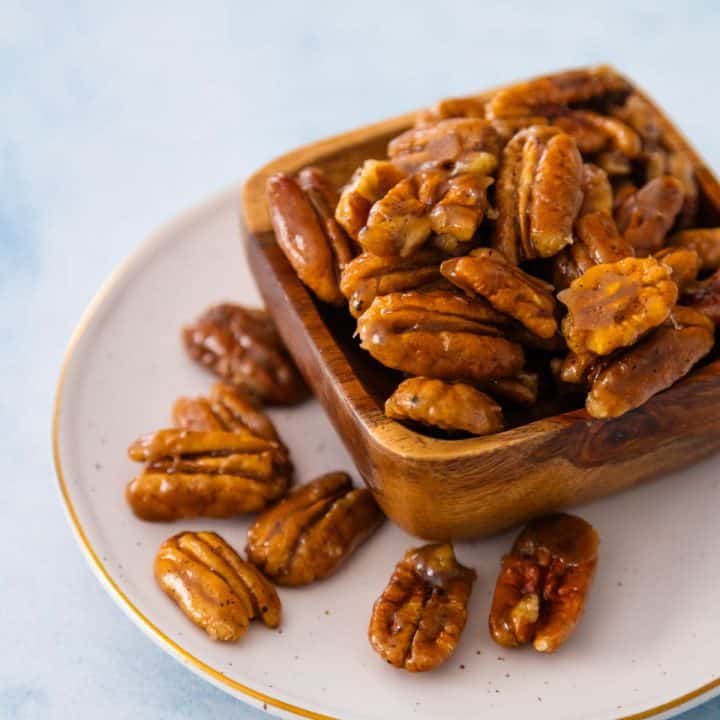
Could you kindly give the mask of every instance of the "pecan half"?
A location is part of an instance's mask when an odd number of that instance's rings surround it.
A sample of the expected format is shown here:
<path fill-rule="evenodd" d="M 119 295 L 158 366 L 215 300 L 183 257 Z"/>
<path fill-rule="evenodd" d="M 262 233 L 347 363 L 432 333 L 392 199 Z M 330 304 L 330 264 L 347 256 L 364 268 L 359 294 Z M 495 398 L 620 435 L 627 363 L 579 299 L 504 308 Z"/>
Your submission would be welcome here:
<path fill-rule="evenodd" d="M 388 664 L 413 672 L 429 671 L 439 666 L 451 656 L 459 641 L 467 620 L 467 605 L 476 576 L 475 571 L 458 563 L 451 544 L 437 544 L 409 550 L 396 566 L 387 586 L 373 606 L 368 635 L 371 646 Z"/>
<path fill-rule="evenodd" d="M 694 285 L 697 280 L 701 267 L 701 262 L 700 258 L 695 250 L 678 247 L 667 247 L 654 255 L 658 261 L 671 268 L 671 276 L 673 280 L 677 285 L 680 293 Z"/>
<path fill-rule="evenodd" d="M 701 270 L 706 271 L 720 269 L 720 228 L 699 228 L 681 231 L 670 237 L 667 244 L 672 247 L 694 250 L 699 257 L 701 264 Z"/>
<path fill-rule="evenodd" d="M 662 248 L 666 237 L 683 205 L 684 197 L 682 184 L 676 179 L 668 175 L 664 175 L 649 182 L 634 194 L 628 196 L 616 211 L 615 217 L 619 230 L 634 248 L 637 256 L 642 257 L 657 252 Z"/>
<path fill-rule="evenodd" d="M 502 410 L 492 398 L 474 387 L 461 383 L 451 383 L 423 377 L 415 377 L 403 381 L 386 401 L 384 408 L 386 416 L 399 420 L 409 420 L 451 431 L 463 431 L 476 435 L 483 435 L 493 433 L 502 429 L 504 425 Z"/>
<path fill-rule="evenodd" d="M 596 265 L 588 270 L 567 289 L 558 294 L 558 300 L 567 306 L 568 312 L 562 324 L 563 333 L 570 349 L 579 355 L 589 351 L 598 355 L 606 355 L 619 348 L 632 345 L 645 333 L 661 324 L 668 316 L 677 299 L 678 293 L 677 285 L 671 280 L 669 268 L 650 257 L 645 259 L 627 258 L 615 263 Z"/>
<path fill-rule="evenodd" d="M 716 326 L 720 326 L 720 268 L 711 276 L 687 289 L 682 299 L 682 302 L 701 312 L 707 316 Z"/>
<path fill-rule="evenodd" d="M 287 351 L 267 311 L 225 303 L 210 307 L 192 324 L 183 329 L 184 344 L 191 358 L 210 370 L 224 381 L 249 392 L 267 404 L 295 404 L 307 398 L 308 390 Z"/>
<path fill-rule="evenodd" d="M 538 652 L 554 652 L 569 638 L 581 617 L 597 564 L 598 535 L 589 523 L 576 516 L 557 514 L 531 521 L 517 538 L 510 553 L 504 557 L 495 590 L 489 620 L 490 634 L 496 642 L 507 647 L 515 647 L 531 642 Z"/>
<path fill-rule="evenodd" d="M 494 397 L 499 397 L 517 405 L 528 407 L 535 404 L 538 396 L 539 380 L 537 373 L 525 371 L 520 371 L 515 377 L 498 379 L 490 381 L 481 385 L 482 389 L 488 392 Z"/>
<path fill-rule="evenodd" d="M 438 121 L 450 118 L 485 118 L 485 112 L 486 102 L 479 97 L 471 96 L 446 98 L 439 101 L 429 109 L 417 113 L 415 120 L 415 126 L 420 127 L 436 123 Z"/>
<path fill-rule="evenodd" d="M 550 339 L 558 332 L 558 326 L 555 318 L 556 306 L 551 286 L 539 279 L 526 273 L 508 261 L 502 253 L 489 248 L 478 248 L 466 256 L 447 260 L 443 262 L 440 269 L 444 277 L 470 295 L 477 294 L 486 299 L 496 310 L 515 318 L 529 330 L 542 338 Z"/>
<path fill-rule="evenodd" d="M 343 299 L 338 286 L 338 277 L 342 267 L 353 257 L 348 238 L 333 216 L 337 202 L 333 189 L 319 168 L 305 168 L 298 181 L 282 172 L 272 176 L 266 182 L 266 200 L 277 243 L 281 248 L 302 282 L 310 288 L 320 300 L 333 304 L 342 304 Z"/>
<path fill-rule="evenodd" d="M 273 455 L 277 446 L 244 430 L 226 431 L 198 431 L 178 429 L 165 429 L 139 438 L 128 449 L 129 459 L 146 463 L 142 473 L 132 480 L 126 488 L 126 498 L 134 513 L 143 520 L 166 521 L 198 516 L 224 517 L 261 510 L 287 492 L 288 475 L 278 475 Z"/>
<path fill-rule="evenodd" d="M 461 117 L 441 120 L 431 125 L 413 128 L 394 138 L 388 145 L 388 156 L 395 165 L 407 173 L 413 173 L 422 168 L 439 166 L 449 169 L 459 160 L 482 153 L 495 159 L 495 165 L 500 152 L 500 139 L 494 127 L 485 119 Z"/>
<path fill-rule="evenodd" d="M 246 552 L 249 560 L 266 575 L 281 585 L 294 586 L 305 585 L 328 577 L 363 542 L 373 533 L 383 520 L 383 515 L 367 489 L 353 488 L 350 477 L 345 472 L 335 472 L 324 475 L 313 481 L 296 489 L 282 501 L 261 515 L 249 530 Z"/>
<path fill-rule="evenodd" d="M 591 163 L 584 163 L 581 187 L 583 194 L 583 200 L 579 213 L 580 217 L 589 213 L 602 212 L 608 215 L 612 215 L 613 207 L 613 191 L 607 175 L 604 170 Z"/>
<path fill-rule="evenodd" d="M 673 309 L 668 321 L 636 345 L 610 360 L 594 377 L 591 389 L 586 401 L 586 407 L 590 415 L 597 418 L 617 417 L 641 405 L 654 395 L 664 390 L 688 373 L 697 362 L 711 351 L 714 340 L 714 326 L 708 317 L 696 309 L 679 306 Z"/>
<path fill-rule="evenodd" d="M 583 110 L 571 110 L 556 116 L 552 120 L 552 124 L 560 128 L 574 138 L 580 151 L 585 154 L 599 153 L 606 150 L 617 153 L 625 158 L 632 159 L 640 155 L 642 148 L 642 141 L 636 132 L 621 120 L 591 111 Z"/>
<path fill-rule="evenodd" d="M 516 134 L 505 147 L 497 180 L 496 197 L 498 216 L 494 229 L 493 245 L 515 264 L 523 260 L 554 255 L 572 241 L 572 227 L 582 204 L 583 162 L 574 140 L 568 135 L 553 127 L 531 127 Z"/>
<path fill-rule="evenodd" d="M 214 532 L 182 532 L 166 540 L 160 548 L 154 563 L 155 578 L 165 593 L 173 599 L 189 619 L 204 630 L 214 640 L 234 642 L 241 638 L 245 633 L 251 620 L 259 617 L 267 627 L 275 628 L 280 624 L 281 610 L 280 600 L 273 586 L 250 564 L 244 561 L 230 545 Z"/>
<path fill-rule="evenodd" d="M 386 195 L 392 187 L 406 177 L 405 173 L 389 161 L 367 160 L 355 172 L 349 183 L 342 190 L 335 212 L 335 218 L 352 239 L 357 240 L 360 231 L 366 224 L 372 205 Z"/>
<path fill-rule="evenodd" d="M 581 385 L 586 383 L 589 376 L 598 363 L 598 356 L 590 352 L 579 353 L 569 352 L 554 369 L 557 377 L 562 383 L 574 384 Z"/>
<path fill-rule="evenodd" d="M 358 333 L 363 348 L 384 365 L 413 375 L 474 382 L 514 376 L 522 368 L 524 357 L 521 346 L 504 338 L 497 325 L 508 321 L 483 301 L 467 299 L 453 292 L 438 291 L 397 293 L 375 298 L 370 307 L 358 320 Z"/>

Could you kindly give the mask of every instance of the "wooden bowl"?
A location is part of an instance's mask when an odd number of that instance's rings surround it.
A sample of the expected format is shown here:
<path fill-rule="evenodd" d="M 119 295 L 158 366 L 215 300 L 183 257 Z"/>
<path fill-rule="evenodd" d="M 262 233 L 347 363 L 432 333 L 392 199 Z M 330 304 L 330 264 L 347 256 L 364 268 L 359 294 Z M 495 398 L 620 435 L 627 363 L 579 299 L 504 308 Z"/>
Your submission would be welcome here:
<path fill-rule="evenodd" d="M 584 409 L 577 409 L 530 422 L 491 436 L 455 440 L 441 439 L 417 432 L 385 417 L 381 408 L 400 377 L 376 362 L 352 339 L 355 324 L 346 309 L 331 308 L 315 300 L 297 278 L 274 239 L 264 199 L 265 179 L 278 171 L 293 173 L 310 164 L 323 168 L 338 185 L 346 182 L 356 167 L 366 158 L 384 158 L 387 141 L 413 124 L 413 112 L 302 147 L 277 159 L 259 170 L 246 182 L 243 193 L 243 221 L 249 261 L 263 298 L 295 360 L 352 455 L 363 478 L 387 516 L 415 536 L 435 540 L 473 538 L 499 531 L 538 515 L 567 508 L 613 493 L 659 474 L 683 467 L 720 446 L 720 360 L 714 359 L 638 409 L 614 420 L 592 420 Z M 664 113 L 640 92 L 656 111 L 668 145 L 687 152 L 693 160 L 701 192 L 700 225 L 720 225 L 720 184 Z"/>

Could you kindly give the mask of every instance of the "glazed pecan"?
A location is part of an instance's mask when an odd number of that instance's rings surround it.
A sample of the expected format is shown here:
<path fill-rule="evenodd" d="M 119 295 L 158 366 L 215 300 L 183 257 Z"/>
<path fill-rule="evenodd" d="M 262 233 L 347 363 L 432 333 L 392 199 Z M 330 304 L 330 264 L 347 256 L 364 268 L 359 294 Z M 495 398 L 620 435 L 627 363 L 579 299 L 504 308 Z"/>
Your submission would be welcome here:
<path fill-rule="evenodd" d="M 305 168 L 298 181 L 282 172 L 272 176 L 266 182 L 266 200 L 277 242 L 300 279 L 307 286 L 323 301 L 334 304 L 342 304 L 343 299 L 338 286 L 339 273 L 352 256 L 349 240 L 333 216 L 337 200 L 332 187 L 318 168 Z"/>
<path fill-rule="evenodd" d="M 680 293 L 694 285 L 697 280 L 701 267 L 701 262 L 700 258 L 695 250 L 682 247 L 667 247 L 655 254 L 654 257 L 663 264 L 671 268 L 671 276 L 673 280 L 677 285 Z"/>
<path fill-rule="evenodd" d="M 568 312 L 562 324 L 563 333 L 570 349 L 577 354 L 583 354 L 589 351 L 598 355 L 606 355 L 621 347 L 631 346 L 645 333 L 661 324 L 668 316 L 677 299 L 678 291 L 677 286 L 670 277 L 670 270 L 652 257 L 642 259 L 626 258 L 615 263 L 596 265 L 588 270 L 567 289 L 558 294 L 558 299 L 567 306 Z"/>
<path fill-rule="evenodd" d="M 143 520 L 166 521 L 198 516 L 223 517 L 262 510 L 286 492 L 288 481 L 287 474 L 278 474 L 273 454 L 278 446 L 245 430 L 225 431 L 198 431 L 178 429 L 165 429 L 139 438 L 128 449 L 129 457 L 134 461 L 146 463 L 142 473 L 132 480 L 126 488 L 126 498 L 134 513 Z"/>
<path fill-rule="evenodd" d="M 612 216 L 613 206 L 613 189 L 604 170 L 591 163 L 584 163 L 581 188 L 583 193 L 583 200 L 579 213 L 580 217 L 590 213 L 601 212 Z"/>
<path fill-rule="evenodd" d="M 684 303 L 705 314 L 716 326 L 720 326 L 720 268 L 710 277 L 702 281 L 687 289 L 682 299 Z"/>
<path fill-rule="evenodd" d="M 367 489 L 353 489 L 350 477 L 341 471 L 324 475 L 313 481 L 296 489 L 282 501 L 262 514 L 249 530 L 246 552 L 249 560 L 267 576 L 280 585 L 294 586 L 305 585 L 328 577 L 363 542 L 373 533 L 383 520 L 383 515 Z"/>
<path fill-rule="evenodd" d="M 377 256 L 370 253 L 362 253 L 346 266 L 341 277 L 341 290 L 348 300 L 351 314 L 358 318 L 370 305 L 375 297 L 391 293 L 415 289 L 441 280 L 440 263 L 445 257 L 444 253 L 432 248 L 426 248 L 417 251 L 407 258 L 401 258 L 397 256 Z"/>
<path fill-rule="evenodd" d="M 389 161 L 367 160 L 355 172 L 349 183 L 343 188 L 335 212 L 335 218 L 352 239 L 357 240 L 359 232 L 366 224 L 372 205 L 386 195 L 392 187 L 406 177 L 405 173 Z"/>
<path fill-rule="evenodd" d="M 683 205 L 684 195 L 682 184 L 676 179 L 668 175 L 664 175 L 649 182 L 634 194 L 627 196 L 623 203 L 616 210 L 615 217 L 619 230 L 634 248 L 637 256 L 642 257 L 655 253 L 661 249 L 666 237 Z"/>
<path fill-rule="evenodd" d="M 287 351 L 267 311 L 225 303 L 211 307 L 192 324 L 184 328 L 183 337 L 186 348 L 191 358 L 209 369 L 222 380 L 249 392 L 261 401 L 270 404 L 295 404 L 308 397 L 308 390 Z"/>
<path fill-rule="evenodd" d="M 669 238 L 668 245 L 672 247 L 694 250 L 699 257 L 701 264 L 701 270 L 706 271 L 710 270 L 714 271 L 720 267 L 720 228 L 698 228 L 679 232 Z"/>
<path fill-rule="evenodd" d="M 490 381 L 481 385 L 482 389 L 485 390 L 494 397 L 499 397 L 517 405 L 528 407 L 536 403 L 538 395 L 539 379 L 536 373 L 525 371 L 520 371 L 515 377 L 498 379 Z"/>
<path fill-rule="evenodd" d="M 415 673 L 432 670 L 447 660 L 456 648 L 466 623 L 468 602 L 476 576 L 475 571 L 458 563 L 451 544 L 437 544 L 409 550 L 396 566 L 387 586 L 373 606 L 368 635 L 371 646 L 389 664 Z"/>
<path fill-rule="evenodd" d="M 556 307 L 551 286 L 539 279 L 526 273 L 506 259 L 502 253 L 489 248 L 478 248 L 466 256 L 447 260 L 442 263 L 441 272 L 445 278 L 472 296 L 476 294 L 486 299 L 496 310 L 515 318 L 529 330 L 542 338 L 551 338 L 558 332 L 558 325 L 555 317 Z"/>
<path fill-rule="evenodd" d="M 446 98 L 439 101 L 429 109 L 417 113 L 415 120 L 415 126 L 420 127 L 436 123 L 436 122 L 450 118 L 485 118 L 485 111 L 486 103 L 483 99 L 473 96 Z"/>
<path fill-rule="evenodd" d="M 564 383 L 581 385 L 586 383 L 590 374 L 592 373 L 598 362 L 598 356 L 590 352 L 585 352 L 577 354 L 573 352 L 569 352 L 562 361 L 553 368 L 555 372 L 557 379 Z"/>
<path fill-rule="evenodd" d="M 585 154 L 591 154 L 605 151 L 616 153 L 625 158 L 630 159 L 636 158 L 641 153 L 642 145 L 641 139 L 633 129 L 619 119 L 602 115 L 593 111 L 581 110 L 571 110 L 552 118 L 552 124 L 560 128 L 574 138 L 580 151 Z"/>
<path fill-rule="evenodd" d="M 492 125 L 484 119 L 463 117 L 441 120 L 431 125 L 413 128 L 394 138 L 388 145 L 388 156 L 396 166 L 407 173 L 413 173 L 422 168 L 431 167 L 441 167 L 451 170 L 458 161 L 468 162 L 467 158 L 475 159 L 478 154 L 483 154 L 482 162 L 492 171 L 496 165 L 500 150 L 500 138 Z"/>
<path fill-rule="evenodd" d="M 661 139 L 662 131 L 656 114 L 648 104 L 635 93 L 631 93 L 622 105 L 614 106 L 610 111 L 612 115 L 620 119 L 635 130 L 640 136 L 645 144 L 654 147 L 658 145 Z"/>
<path fill-rule="evenodd" d="M 386 401 L 384 408 L 386 416 L 399 420 L 409 420 L 451 431 L 462 431 L 477 435 L 483 435 L 497 432 L 503 428 L 504 420 L 501 408 L 487 395 L 474 387 L 461 383 L 451 383 L 423 377 L 415 377 L 403 381 Z"/>
<path fill-rule="evenodd" d="M 230 545 L 214 532 L 182 532 L 170 538 L 160 547 L 154 563 L 155 578 L 163 591 L 175 601 L 189 619 L 204 630 L 214 640 L 234 642 L 241 638 L 245 633 L 251 620 L 259 617 L 267 627 L 275 628 L 280 624 L 281 610 L 280 600 L 273 586 L 250 564 L 244 561 Z"/>
<path fill-rule="evenodd" d="M 510 553 L 504 557 L 495 590 L 489 620 L 490 634 L 496 642 L 507 647 L 515 647 L 531 642 L 538 652 L 554 652 L 569 638 L 581 617 L 597 564 L 598 535 L 589 523 L 576 516 L 557 514 L 531 521 L 517 538 Z"/>
<path fill-rule="evenodd" d="M 582 204 L 583 163 L 575 142 L 570 136 L 552 127 L 531 127 L 516 134 L 504 148 L 496 189 L 496 199 L 498 214 L 492 243 L 513 263 L 536 257 L 551 257 L 572 241 L 572 227 Z"/>
<path fill-rule="evenodd" d="M 714 325 L 704 313 L 692 308 L 678 306 L 673 309 L 667 322 L 636 345 L 608 361 L 594 376 L 590 392 L 586 401 L 586 407 L 590 415 L 597 418 L 617 417 L 643 404 L 654 395 L 664 390 L 686 375 L 698 361 L 711 351 L 714 340 Z"/>
<path fill-rule="evenodd" d="M 413 375 L 474 382 L 480 382 L 503 377 L 512 377 L 522 368 L 524 357 L 521 346 L 504 338 L 498 326 L 506 322 L 507 318 L 494 310 L 483 301 L 467 299 L 451 291 L 436 291 L 397 293 L 375 298 L 370 307 L 358 320 L 358 333 L 363 348 L 384 365 Z"/>

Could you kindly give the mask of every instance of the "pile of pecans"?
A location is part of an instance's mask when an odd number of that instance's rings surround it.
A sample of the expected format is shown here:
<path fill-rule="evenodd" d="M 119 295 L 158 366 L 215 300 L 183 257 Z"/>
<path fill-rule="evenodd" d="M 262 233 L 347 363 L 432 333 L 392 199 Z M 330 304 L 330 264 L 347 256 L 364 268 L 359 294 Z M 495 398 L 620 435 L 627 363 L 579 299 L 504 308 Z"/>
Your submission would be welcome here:
<path fill-rule="evenodd" d="M 281 173 L 268 179 L 266 197 L 276 239 L 303 283 L 323 302 L 347 307 L 356 320 L 360 345 L 380 363 L 409 376 L 386 401 L 385 412 L 391 418 L 441 429 L 447 433 L 488 434 L 506 427 L 504 409 L 537 406 L 538 399 L 583 394 L 588 413 L 595 418 L 616 417 L 639 406 L 687 374 L 713 348 L 715 324 L 720 323 L 720 228 L 698 227 L 700 196 L 692 159 L 669 142 L 657 112 L 619 75 L 606 66 L 560 73 L 508 86 L 489 97 L 448 99 L 417 115 L 415 126 L 389 142 L 386 159 L 368 159 L 338 191 L 318 168 L 305 168 L 295 178 Z"/>

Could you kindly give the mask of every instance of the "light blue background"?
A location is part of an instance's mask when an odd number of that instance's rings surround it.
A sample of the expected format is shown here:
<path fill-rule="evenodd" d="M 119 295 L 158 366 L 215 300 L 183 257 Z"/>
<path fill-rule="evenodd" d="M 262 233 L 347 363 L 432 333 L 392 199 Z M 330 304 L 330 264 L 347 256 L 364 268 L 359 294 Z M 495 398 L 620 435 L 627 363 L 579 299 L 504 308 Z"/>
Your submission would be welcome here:
<path fill-rule="evenodd" d="M 0 0 L 0 452 L 4 478 L 0 508 L 0 718 L 102 718 L 108 720 L 147 718 L 257 718 L 264 716 L 204 683 L 161 652 L 131 624 L 93 579 L 71 536 L 56 493 L 49 446 L 51 400 L 64 347 L 81 312 L 111 270 L 160 222 L 293 146 L 432 102 L 440 96 L 470 92 L 538 72 L 609 60 L 638 80 L 664 105 L 715 168 L 720 166 L 720 91 L 718 87 L 720 3 L 708 1 L 660 3 L 598 2 L 596 8 L 564 2 L 412 2 L 403 6 L 389 2 L 226 2 L 180 3 L 19 2 Z M 686 720 L 720 718 L 719 701 L 685 715 Z"/>

